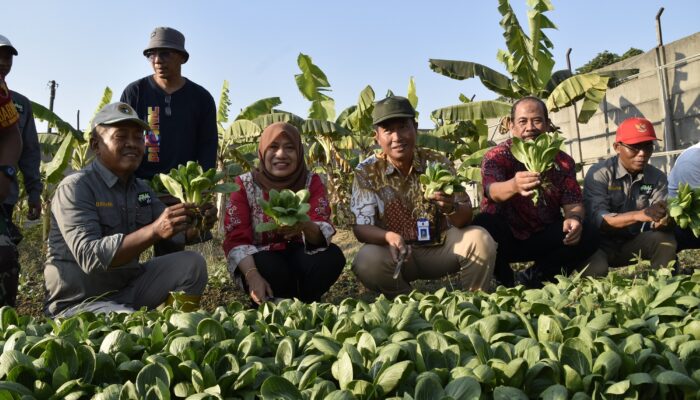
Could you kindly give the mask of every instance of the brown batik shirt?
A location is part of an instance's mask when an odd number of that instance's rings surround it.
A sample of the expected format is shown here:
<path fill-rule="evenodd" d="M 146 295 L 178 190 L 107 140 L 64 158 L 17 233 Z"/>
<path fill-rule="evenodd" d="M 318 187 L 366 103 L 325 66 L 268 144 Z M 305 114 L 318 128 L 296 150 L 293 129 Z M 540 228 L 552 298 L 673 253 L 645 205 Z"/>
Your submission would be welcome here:
<path fill-rule="evenodd" d="M 444 238 L 444 231 L 449 227 L 446 217 L 439 213 L 435 205 L 423 197 L 423 189 L 418 179 L 428 163 L 437 162 L 445 166 L 455 175 L 455 169 L 451 161 L 441 154 L 428 149 L 415 149 L 414 153 L 413 164 L 407 176 L 403 175 L 387 158 L 385 154 L 381 152 L 366 159 L 358 165 L 355 171 L 352 193 L 351 208 L 355 219 L 353 223 L 357 225 L 374 225 L 386 230 L 400 234 L 407 242 L 420 245 L 441 244 Z M 418 220 L 424 218 L 429 221 L 430 241 L 418 241 Z M 455 202 L 469 202 L 467 193 L 460 192 L 455 195 Z"/>

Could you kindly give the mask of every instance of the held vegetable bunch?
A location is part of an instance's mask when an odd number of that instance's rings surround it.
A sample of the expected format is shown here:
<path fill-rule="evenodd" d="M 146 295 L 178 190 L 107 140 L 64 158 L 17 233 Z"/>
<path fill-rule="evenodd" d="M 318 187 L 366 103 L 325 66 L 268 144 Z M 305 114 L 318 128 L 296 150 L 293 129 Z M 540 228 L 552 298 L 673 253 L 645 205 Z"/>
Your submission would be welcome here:
<path fill-rule="evenodd" d="M 511 152 L 516 159 L 524 164 L 527 170 L 531 172 L 542 173 L 553 167 L 555 158 L 565 140 L 555 133 L 552 135 L 544 133 L 539 135 L 536 139 L 525 141 L 517 137 L 513 137 L 512 141 Z M 535 205 L 539 201 L 539 187 L 532 198 Z"/>
<path fill-rule="evenodd" d="M 686 183 L 680 183 L 678 188 L 677 197 L 669 198 L 669 215 L 675 220 L 679 227 L 683 229 L 690 227 L 695 237 L 700 237 L 700 188 L 693 189 Z"/>
<path fill-rule="evenodd" d="M 234 183 L 230 183 L 216 184 L 225 176 L 224 172 L 218 172 L 212 168 L 205 172 L 197 162 L 193 161 L 189 161 L 186 165 L 179 165 L 179 167 L 171 169 L 170 174 L 158 174 L 160 180 L 167 191 L 173 196 L 177 198 L 184 203 L 192 203 L 196 205 L 201 205 L 207 202 L 213 193 L 230 193 L 239 190 L 239 186 Z"/>
<path fill-rule="evenodd" d="M 437 162 L 434 162 L 427 165 L 425 172 L 419 178 L 421 185 L 423 186 L 425 199 L 429 199 L 435 192 L 441 192 L 450 195 L 457 192 L 464 192 L 465 190 L 458 177 L 452 175 L 452 172 L 443 165 Z"/>
<path fill-rule="evenodd" d="M 264 232 L 274 230 L 283 227 L 293 226 L 300 222 L 305 222 L 311 220 L 307 214 L 310 208 L 308 201 L 310 194 L 308 190 L 303 189 L 295 193 L 291 190 L 287 189 L 280 191 L 273 189 L 269 191 L 269 201 L 261 199 L 258 201 L 264 213 L 272 218 L 272 222 L 262 223 L 256 226 L 256 232 Z"/>

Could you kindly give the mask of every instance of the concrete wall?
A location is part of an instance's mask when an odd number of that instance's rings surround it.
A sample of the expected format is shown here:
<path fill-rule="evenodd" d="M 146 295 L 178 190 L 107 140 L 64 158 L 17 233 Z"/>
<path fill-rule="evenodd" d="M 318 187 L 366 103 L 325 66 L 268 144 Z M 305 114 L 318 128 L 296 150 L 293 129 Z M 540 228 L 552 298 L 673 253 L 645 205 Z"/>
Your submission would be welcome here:
<path fill-rule="evenodd" d="M 643 116 L 653 123 L 658 137 L 669 139 L 659 143 L 657 154 L 664 151 L 680 150 L 700 141 L 700 32 L 669 44 L 660 49 L 665 60 L 665 68 L 657 69 L 657 48 L 602 69 L 611 70 L 633 68 L 638 68 L 640 73 L 616 87 L 608 90 L 605 101 L 587 124 L 579 124 L 581 153 L 585 165 L 590 165 L 602 158 L 606 158 L 613 154 L 612 145 L 617 127 L 626 117 Z M 579 162 L 580 160 L 573 106 L 550 115 L 553 122 L 561 128 L 568 140 L 569 153 Z M 665 107 L 662 95 L 662 82 L 658 72 L 666 73 L 670 130 L 665 129 Z M 674 160 L 674 156 L 666 156 L 662 154 L 652 160 L 653 164 L 667 170 Z"/>

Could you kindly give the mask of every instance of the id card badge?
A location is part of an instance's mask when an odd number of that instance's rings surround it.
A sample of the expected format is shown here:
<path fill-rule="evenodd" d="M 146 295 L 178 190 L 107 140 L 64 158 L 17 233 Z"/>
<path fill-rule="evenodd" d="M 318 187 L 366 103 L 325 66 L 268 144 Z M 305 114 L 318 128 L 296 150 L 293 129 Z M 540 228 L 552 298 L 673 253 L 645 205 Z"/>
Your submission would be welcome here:
<path fill-rule="evenodd" d="M 429 241 L 431 240 L 430 236 L 429 221 L 427 218 L 418 218 L 417 221 L 417 241 Z"/>

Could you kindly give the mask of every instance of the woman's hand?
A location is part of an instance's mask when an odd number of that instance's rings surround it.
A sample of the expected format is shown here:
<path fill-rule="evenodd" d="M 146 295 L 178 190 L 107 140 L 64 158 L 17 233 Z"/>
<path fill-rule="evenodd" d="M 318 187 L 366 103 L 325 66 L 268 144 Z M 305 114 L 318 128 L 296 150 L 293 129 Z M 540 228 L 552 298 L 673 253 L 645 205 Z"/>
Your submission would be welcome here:
<path fill-rule="evenodd" d="M 247 284 L 250 297 L 256 304 L 260 304 L 268 299 L 274 296 L 271 286 L 269 284 L 256 268 L 245 273 L 244 276 Z"/>

